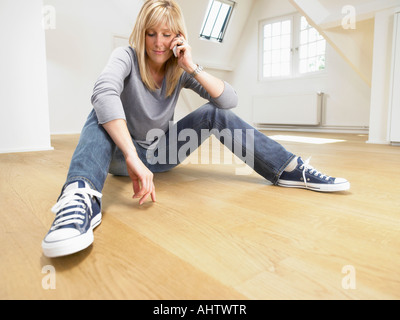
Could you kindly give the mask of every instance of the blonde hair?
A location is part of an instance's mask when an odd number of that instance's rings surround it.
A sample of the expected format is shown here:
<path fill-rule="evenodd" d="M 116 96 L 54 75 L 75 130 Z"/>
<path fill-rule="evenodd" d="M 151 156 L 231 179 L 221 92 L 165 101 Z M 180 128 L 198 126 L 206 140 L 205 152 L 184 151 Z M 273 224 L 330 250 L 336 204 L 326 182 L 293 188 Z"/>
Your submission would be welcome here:
<path fill-rule="evenodd" d="M 159 25 L 165 23 L 174 34 L 180 34 L 187 39 L 187 32 L 182 12 L 178 4 L 173 0 L 146 0 L 139 13 L 135 25 L 129 41 L 131 47 L 135 48 L 138 59 L 140 73 L 143 82 L 150 90 L 154 91 L 157 87 L 155 82 L 150 72 L 147 62 L 148 57 L 146 51 L 145 43 L 146 31 Z M 177 86 L 179 79 L 183 72 L 183 71 L 178 65 L 177 60 L 173 55 L 166 63 L 166 71 L 165 75 L 167 87 L 167 97 L 171 95 Z"/>

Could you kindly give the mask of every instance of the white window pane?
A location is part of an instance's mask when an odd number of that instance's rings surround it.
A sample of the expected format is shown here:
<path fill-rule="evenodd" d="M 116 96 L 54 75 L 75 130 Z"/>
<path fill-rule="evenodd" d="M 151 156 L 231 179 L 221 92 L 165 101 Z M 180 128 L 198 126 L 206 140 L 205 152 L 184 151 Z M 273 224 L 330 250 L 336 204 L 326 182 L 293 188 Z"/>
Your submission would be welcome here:
<path fill-rule="evenodd" d="M 308 56 L 311 57 L 315 57 L 317 54 L 317 46 L 315 41 L 314 43 L 310 43 L 308 47 Z"/>
<path fill-rule="evenodd" d="M 285 49 L 281 50 L 281 61 L 284 62 L 290 62 L 291 54 L 291 50 L 289 49 Z"/>
<path fill-rule="evenodd" d="M 286 63 L 282 63 L 281 66 L 281 74 L 282 76 L 286 76 L 290 74 L 290 63 L 288 62 Z"/>
<path fill-rule="evenodd" d="M 301 60 L 300 59 L 299 68 L 299 72 L 302 73 L 306 73 L 307 71 L 307 60 L 303 60 L 305 59 Z"/>
<path fill-rule="evenodd" d="M 301 31 L 300 36 L 300 44 L 304 44 L 308 43 L 308 30 L 303 30 L 305 31 Z"/>
<path fill-rule="evenodd" d="M 281 47 L 281 43 L 279 35 L 278 37 L 273 37 L 272 40 L 272 49 L 280 49 Z"/>
<path fill-rule="evenodd" d="M 291 42 L 290 37 L 290 35 L 283 35 L 281 38 L 281 48 L 290 48 L 291 43 L 289 42 Z"/>
<path fill-rule="evenodd" d="M 204 29 L 202 33 L 202 35 L 209 36 L 210 36 L 211 32 L 212 32 L 212 28 L 213 24 L 210 22 L 208 22 L 212 20 L 208 20 L 206 25 L 205 25 Z"/>
<path fill-rule="evenodd" d="M 301 30 L 304 30 L 308 28 L 309 26 L 309 25 L 305 17 L 303 15 L 301 18 Z"/>
<path fill-rule="evenodd" d="M 317 63 L 316 58 L 309 58 L 308 61 L 308 72 L 313 72 L 317 70 Z"/>
<path fill-rule="evenodd" d="M 280 36 L 281 32 L 281 22 L 277 22 L 272 24 L 272 36 Z"/>
<path fill-rule="evenodd" d="M 222 5 L 218 2 L 214 2 L 210 10 L 210 12 L 204 29 L 203 34 L 207 36 L 210 36 L 214 25 L 214 23 L 218 15 L 219 10 L 221 6 Z"/>
<path fill-rule="evenodd" d="M 290 34 L 291 32 L 291 21 L 289 20 L 287 20 L 282 22 L 282 27 L 281 34 Z"/>
<path fill-rule="evenodd" d="M 304 46 L 300 46 L 299 51 L 300 59 L 304 59 L 308 57 L 308 46 L 306 45 L 302 45 Z"/>
<path fill-rule="evenodd" d="M 318 32 L 313 28 L 312 27 L 309 31 L 309 37 L 308 41 L 310 42 L 314 42 L 317 41 Z"/>
<path fill-rule="evenodd" d="M 272 70 L 271 75 L 274 76 L 279 76 L 281 75 L 281 71 L 280 64 L 273 64 L 272 66 Z"/>
<path fill-rule="evenodd" d="M 299 72 L 302 73 L 313 72 L 325 69 L 325 64 L 326 42 L 324 38 L 320 35 L 316 29 L 309 25 L 304 16 L 301 19 L 300 43 L 299 50 Z"/>
<path fill-rule="evenodd" d="M 320 55 L 324 55 L 326 50 L 326 41 L 324 40 L 322 41 L 318 41 L 317 44 L 317 54 Z"/>
<path fill-rule="evenodd" d="M 267 51 L 265 52 L 264 53 L 264 64 L 270 64 L 272 61 L 272 55 L 271 51 Z"/>
<path fill-rule="evenodd" d="M 274 65 L 274 63 L 279 63 L 281 59 L 280 58 L 280 50 L 273 50 L 272 53 L 271 57 L 271 61 Z"/>
<path fill-rule="evenodd" d="M 266 65 L 264 65 L 263 72 L 263 76 L 266 77 L 271 77 L 272 73 L 272 69 L 270 64 Z"/>
<path fill-rule="evenodd" d="M 272 28 L 271 24 L 268 24 L 264 26 L 264 37 L 271 37 L 272 35 Z"/>
<path fill-rule="evenodd" d="M 318 70 L 324 70 L 325 68 L 325 56 L 320 56 L 319 58 L 318 56 L 317 64 Z"/>
<path fill-rule="evenodd" d="M 268 38 L 264 39 L 264 49 L 265 51 L 273 49 L 272 48 L 272 42 L 271 38 Z"/>
<path fill-rule="evenodd" d="M 218 38 L 221 31 L 230 7 L 229 5 L 225 4 L 223 4 L 219 13 L 217 21 L 216 20 L 215 25 L 213 31 L 211 35 L 214 38 Z"/>

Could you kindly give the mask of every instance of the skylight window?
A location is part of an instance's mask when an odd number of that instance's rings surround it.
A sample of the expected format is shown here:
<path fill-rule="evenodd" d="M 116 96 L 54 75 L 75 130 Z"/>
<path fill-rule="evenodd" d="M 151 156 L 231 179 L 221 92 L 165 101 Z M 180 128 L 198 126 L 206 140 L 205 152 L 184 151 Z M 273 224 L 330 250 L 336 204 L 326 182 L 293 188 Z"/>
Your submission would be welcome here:
<path fill-rule="evenodd" d="M 209 5 L 205 19 L 201 30 L 200 37 L 204 39 L 217 41 L 218 42 L 222 42 L 234 7 L 236 2 L 229 0 L 211 0 Z"/>

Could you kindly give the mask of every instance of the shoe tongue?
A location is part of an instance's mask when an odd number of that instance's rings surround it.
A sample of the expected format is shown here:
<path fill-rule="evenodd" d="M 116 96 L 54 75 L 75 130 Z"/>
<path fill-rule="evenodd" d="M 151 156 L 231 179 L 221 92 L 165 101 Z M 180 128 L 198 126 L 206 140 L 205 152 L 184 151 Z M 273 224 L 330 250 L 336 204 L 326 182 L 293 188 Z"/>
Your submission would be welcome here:
<path fill-rule="evenodd" d="M 86 183 L 83 181 L 76 181 L 71 183 L 65 188 L 64 192 L 67 192 L 71 190 L 80 188 L 84 188 L 86 187 Z"/>

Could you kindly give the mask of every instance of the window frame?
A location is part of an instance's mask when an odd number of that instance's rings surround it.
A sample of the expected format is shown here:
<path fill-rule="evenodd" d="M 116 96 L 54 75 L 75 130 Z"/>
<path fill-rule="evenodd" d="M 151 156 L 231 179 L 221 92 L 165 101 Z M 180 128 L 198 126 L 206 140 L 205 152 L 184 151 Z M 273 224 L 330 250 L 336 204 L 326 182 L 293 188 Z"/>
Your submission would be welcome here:
<path fill-rule="evenodd" d="M 227 30 L 235 7 L 236 6 L 236 2 L 232 0 L 210 0 L 207 9 L 201 28 L 199 37 L 200 39 L 214 42 L 219 43 L 223 43 L 225 36 Z M 219 2 L 219 3 L 228 5 L 230 7 L 228 12 L 225 16 L 225 20 L 217 37 L 213 37 L 212 35 L 220 13 L 219 11 L 213 23 L 213 26 L 209 35 L 203 34 L 207 26 L 208 20 L 210 16 L 215 1 Z"/>
<path fill-rule="evenodd" d="M 327 59 L 326 61 L 327 43 L 325 39 L 325 69 L 310 72 L 300 73 L 300 43 L 301 21 L 302 14 L 298 13 L 294 13 L 292 14 L 265 19 L 259 21 L 259 41 L 258 64 L 258 68 L 259 82 L 269 81 L 284 80 L 290 79 L 311 77 L 318 76 L 325 74 L 327 69 Z M 291 20 L 291 57 L 290 61 L 291 69 L 289 75 L 264 77 L 264 26 L 285 20 Z"/>

